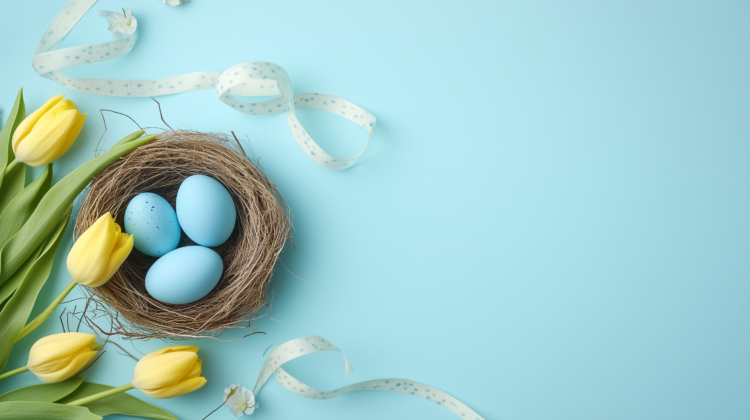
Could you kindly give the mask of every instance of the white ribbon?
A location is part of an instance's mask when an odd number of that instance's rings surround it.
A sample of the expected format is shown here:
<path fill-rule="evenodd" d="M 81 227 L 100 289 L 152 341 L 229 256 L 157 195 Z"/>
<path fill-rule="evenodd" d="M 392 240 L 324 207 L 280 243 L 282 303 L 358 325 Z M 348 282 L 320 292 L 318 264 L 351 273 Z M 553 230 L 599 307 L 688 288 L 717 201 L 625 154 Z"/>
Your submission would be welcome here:
<path fill-rule="evenodd" d="M 345 354 L 326 339 L 318 336 L 309 336 L 291 340 L 277 347 L 269 354 L 262 367 L 252 391 L 256 396 L 274 372 L 278 381 L 284 388 L 305 398 L 321 400 L 331 399 L 352 391 L 391 391 L 415 396 L 443 406 L 463 419 L 474 420 L 485 420 L 481 416 L 457 399 L 438 389 L 412 380 L 400 378 L 391 378 L 366 381 L 353 384 L 330 391 L 320 391 L 301 382 L 282 369 L 283 364 L 299 357 L 322 351 L 332 351 L 344 355 L 346 376 L 351 372 L 352 368 Z"/>
<path fill-rule="evenodd" d="M 131 35 L 114 41 L 53 50 L 56 46 L 98 0 L 70 0 L 53 20 L 38 43 L 32 62 L 33 67 L 37 73 L 66 87 L 80 92 L 106 96 L 137 97 L 151 97 L 198 90 L 216 89 L 219 100 L 239 111 L 251 115 L 270 115 L 286 112 L 289 128 L 303 151 L 316 163 L 330 169 L 344 169 L 350 167 L 364 151 L 369 143 L 376 123 L 376 118 L 366 110 L 346 100 L 329 95 L 314 93 L 301 93 L 295 95 L 288 75 L 284 69 L 275 64 L 263 61 L 255 61 L 238 64 L 222 72 L 216 71 L 199 72 L 159 79 L 144 80 L 75 78 L 64 75 L 62 70 L 69 67 L 109 60 L 125 54 L 133 48 L 137 40 L 138 30 Z M 327 111 L 353 122 L 370 133 L 365 147 L 356 155 L 346 158 L 335 158 L 324 151 L 309 135 L 295 115 L 296 108 L 306 108 Z M 250 102 L 239 99 L 235 96 L 270 96 L 281 95 L 277 98 L 260 102 Z"/>

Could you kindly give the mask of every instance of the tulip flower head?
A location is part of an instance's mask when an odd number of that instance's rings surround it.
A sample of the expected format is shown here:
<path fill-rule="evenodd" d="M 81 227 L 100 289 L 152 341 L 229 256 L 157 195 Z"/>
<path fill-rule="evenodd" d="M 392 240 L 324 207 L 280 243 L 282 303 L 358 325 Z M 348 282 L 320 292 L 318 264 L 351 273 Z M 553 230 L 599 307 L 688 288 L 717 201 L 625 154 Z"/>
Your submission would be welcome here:
<path fill-rule="evenodd" d="M 43 337 L 32 346 L 29 354 L 28 367 L 43 383 L 57 383 L 72 377 L 85 367 L 96 354 L 98 345 L 94 342 L 96 337 L 91 334 L 75 332 L 66 332 Z"/>
<path fill-rule="evenodd" d="M 115 222 L 109 212 L 102 216 L 82 234 L 74 244 L 68 256 L 67 267 L 73 279 L 80 284 L 90 287 L 98 287 L 107 282 L 129 255 L 133 247 L 133 235 L 122 233 L 119 225 Z"/>
<path fill-rule="evenodd" d="M 148 354 L 139 360 L 136 366 L 132 385 L 150 397 L 162 399 L 174 397 L 189 393 L 200 388 L 206 383 L 206 379 L 200 376 L 201 372 L 202 362 L 198 357 L 197 352 L 199 348 L 195 346 L 172 346 Z"/>
<path fill-rule="evenodd" d="M 17 160 L 34 167 L 44 166 L 62 156 L 72 145 L 81 131 L 86 118 L 86 114 L 81 114 L 72 101 L 62 99 L 64 95 L 58 95 L 46 102 L 43 106 L 27 117 L 19 124 L 12 137 L 12 147 Z"/>

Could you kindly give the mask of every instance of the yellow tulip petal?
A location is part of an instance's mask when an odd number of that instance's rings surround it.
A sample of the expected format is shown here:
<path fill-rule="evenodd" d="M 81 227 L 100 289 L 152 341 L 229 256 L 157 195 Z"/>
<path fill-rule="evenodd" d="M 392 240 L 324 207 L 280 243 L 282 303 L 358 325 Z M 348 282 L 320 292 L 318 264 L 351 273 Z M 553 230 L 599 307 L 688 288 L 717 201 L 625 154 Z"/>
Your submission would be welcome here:
<path fill-rule="evenodd" d="M 75 356 L 65 357 L 61 358 L 47 361 L 41 364 L 35 365 L 28 364 L 29 369 L 36 374 L 47 374 L 56 372 L 64 368 L 72 361 Z"/>
<path fill-rule="evenodd" d="M 52 160 L 56 160 L 68 151 L 75 141 L 80 133 L 86 119 L 86 114 L 77 113 L 76 118 L 73 124 L 69 129 L 63 141 L 59 144 L 59 148 L 57 152 L 54 156 Z"/>
<path fill-rule="evenodd" d="M 91 334 L 75 332 L 61 333 L 48 336 L 42 338 L 35 343 L 30 350 L 29 355 L 29 367 L 41 365 L 48 361 L 72 356 L 77 353 L 82 348 L 88 347 L 94 342 L 96 337 Z"/>
<path fill-rule="evenodd" d="M 57 359 L 51 359 L 39 364 L 33 364 L 29 363 L 27 366 L 36 374 L 42 373 L 43 374 L 52 373 L 63 369 L 67 366 L 80 354 L 88 352 L 92 350 L 91 346 L 96 346 L 96 343 L 91 345 L 82 347 L 69 356 L 65 356 Z"/>
<path fill-rule="evenodd" d="M 120 233 L 117 241 L 111 253 L 103 274 L 94 282 L 86 286 L 94 288 L 104 284 L 112 277 L 129 255 L 132 250 L 134 242 L 133 235 L 131 235 Z M 120 227 L 116 223 L 115 227 Z"/>
<path fill-rule="evenodd" d="M 133 383 L 134 387 L 140 389 L 155 389 L 177 384 L 181 381 L 192 368 L 198 358 L 197 353 L 189 352 L 179 351 L 164 354 L 146 359 L 142 358 L 137 364 L 135 369 Z"/>
<path fill-rule="evenodd" d="M 58 103 L 59 103 L 65 95 L 57 95 L 48 100 L 44 105 L 28 116 L 21 122 L 14 133 L 12 141 L 12 145 L 14 152 L 17 150 L 18 145 L 31 131 L 36 124 L 38 120 Z"/>
<path fill-rule="evenodd" d="M 67 107 L 60 107 L 60 105 L 67 101 L 62 101 L 41 117 L 37 122 L 32 130 L 32 132 L 41 130 L 49 126 L 58 125 L 61 117 L 62 116 L 68 117 L 73 116 L 70 120 L 70 124 L 65 125 L 65 133 L 73 125 L 80 114 L 77 109 L 73 108 L 71 109 Z M 28 136 L 25 140 L 29 140 Z"/>
<path fill-rule="evenodd" d="M 77 109 L 74 103 L 70 100 L 61 100 L 51 108 L 47 114 L 51 112 L 60 111 L 71 110 L 75 110 Z M 44 118 L 40 118 L 40 122 L 42 119 Z"/>
<path fill-rule="evenodd" d="M 73 376 L 81 370 L 97 353 L 96 351 L 87 351 L 79 354 L 71 360 L 69 364 L 62 369 L 51 373 L 39 373 L 32 371 L 42 382 L 49 383 L 56 383 L 67 379 Z"/>
<path fill-rule="evenodd" d="M 14 148 L 16 159 L 31 166 L 38 167 L 43 166 L 52 161 L 71 126 L 75 123 L 77 111 L 72 110 L 51 113 L 42 121 L 35 125 L 31 132 Z"/>
<path fill-rule="evenodd" d="M 208 381 L 203 377 L 198 377 L 196 378 L 192 378 L 174 385 L 156 389 L 141 389 L 142 392 L 148 396 L 153 398 L 162 399 L 170 398 L 186 394 L 194 391 L 202 387 Z"/>
<path fill-rule="evenodd" d="M 192 367 L 188 372 L 182 379 L 183 381 L 197 377 L 199 377 L 202 371 L 202 360 L 198 359 L 194 364 Z"/>
<path fill-rule="evenodd" d="M 67 258 L 67 267 L 71 275 L 75 281 L 81 284 L 86 285 L 95 283 L 102 275 L 107 267 L 111 252 L 117 242 L 118 238 L 114 226 L 115 224 L 109 212 L 108 213 L 99 218 L 92 226 L 88 228 L 74 244 Z"/>
<path fill-rule="evenodd" d="M 75 105 L 69 100 L 62 100 L 55 105 L 39 118 L 34 127 L 32 131 L 43 125 L 50 123 L 54 117 L 55 114 L 61 112 L 73 111 L 77 111 Z"/>
<path fill-rule="evenodd" d="M 166 353 L 180 351 L 184 351 L 197 353 L 200 347 L 197 346 L 169 346 L 152 352 L 142 357 L 140 360 L 143 361 L 153 357 L 161 355 Z"/>

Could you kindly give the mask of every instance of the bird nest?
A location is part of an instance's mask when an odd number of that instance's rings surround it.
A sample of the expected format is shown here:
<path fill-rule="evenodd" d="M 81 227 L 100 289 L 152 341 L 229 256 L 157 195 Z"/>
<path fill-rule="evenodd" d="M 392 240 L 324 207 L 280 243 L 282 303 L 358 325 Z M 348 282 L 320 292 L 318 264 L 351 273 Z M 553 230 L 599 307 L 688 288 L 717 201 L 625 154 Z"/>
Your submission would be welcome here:
<path fill-rule="evenodd" d="M 196 302 L 179 305 L 165 304 L 155 299 L 146 292 L 145 279 L 148 270 L 157 258 L 148 256 L 135 249 L 114 275 L 105 285 L 89 290 L 89 296 L 99 309 L 106 304 L 112 333 L 132 339 L 198 337 L 215 337 L 228 328 L 251 328 L 253 320 L 267 303 L 269 286 L 274 272 L 274 266 L 290 232 L 290 210 L 277 188 L 245 154 L 230 147 L 230 139 L 225 135 L 183 131 L 169 131 L 161 134 L 148 144 L 141 146 L 109 167 L 94 179 L 82 204 L 75 226 L 76 239 L 103 214 L 111 212 L 122 227 L 125 209 L 132 198 L 141 193 L 148 192 L 160 195 L 174 206 L 178 189 L 185 178 L 198 174 L 210 176 L 224 185 L 234 200 L 237 212 L 236 227 L 225 244 L 213 248 L 223 259 L 224 271 L 218 284 L 207 296 Z M 196 245 L 183 232 L 179 246 Z"/>

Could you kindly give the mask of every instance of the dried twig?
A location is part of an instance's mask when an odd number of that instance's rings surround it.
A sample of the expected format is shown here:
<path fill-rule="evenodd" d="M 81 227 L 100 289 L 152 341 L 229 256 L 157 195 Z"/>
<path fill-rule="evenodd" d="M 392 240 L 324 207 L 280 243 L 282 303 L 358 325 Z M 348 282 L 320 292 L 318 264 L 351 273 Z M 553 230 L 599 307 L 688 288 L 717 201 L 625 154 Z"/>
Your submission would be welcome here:
<path fill-rule="evenodd" d="M 124 116 L 128 118 L 136 124 L 139 128 L 139 129 L 143 130 L 137 122 L 131 117 L 126 114 L 117 111 L 106 109 L 100 109 L 100 113 L 102 117 L 104 126 L 105 129 L 97 143 L 96 149 L 97 151 L 101 150 L 100 147 L 101 142 L 108 129 L 107 127 L 106 120 L 104 116 L 103 112 L 110 112 Z"/>
<path fill-rule="evenodd" d="M 247 156 L 247 154 L 238 139 L 234 131 L 231 131 L 232 135 L 238 146 L 240 151 Z"/>
<path fill-rule="evenodd" d="M 159 110 L 159 112 L 161 119 L 167 127 L 169 127 L 170 130 L 174 131 L 172 127 L 165 121 L 163 116 L 160 104 L 157 100 L 152 97 L 151 99 L 155 102 L 156 102 Z"/>

